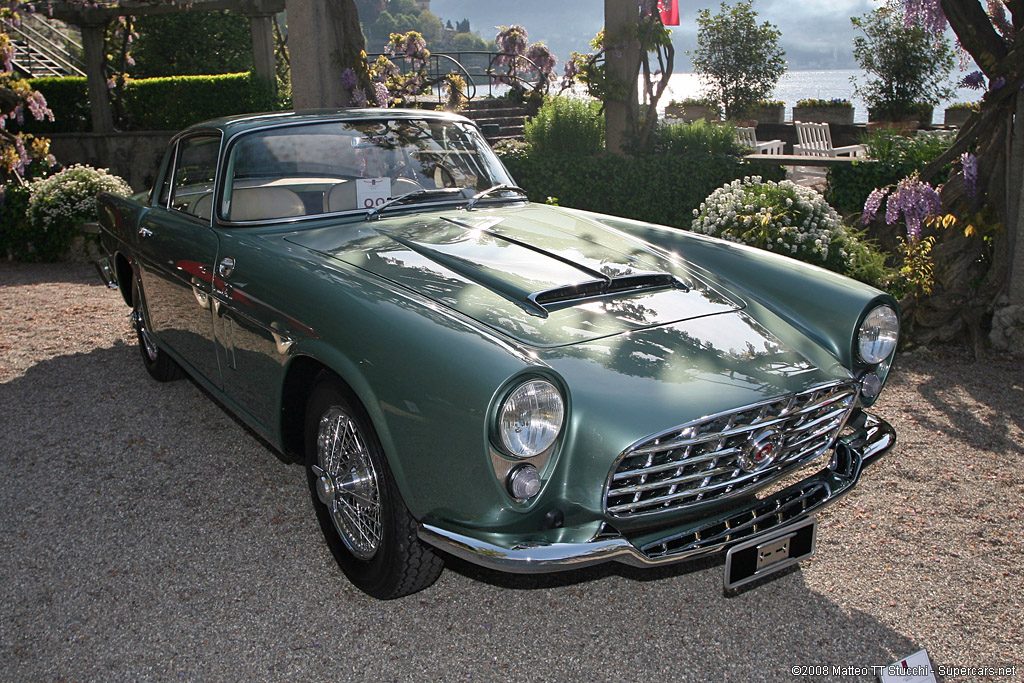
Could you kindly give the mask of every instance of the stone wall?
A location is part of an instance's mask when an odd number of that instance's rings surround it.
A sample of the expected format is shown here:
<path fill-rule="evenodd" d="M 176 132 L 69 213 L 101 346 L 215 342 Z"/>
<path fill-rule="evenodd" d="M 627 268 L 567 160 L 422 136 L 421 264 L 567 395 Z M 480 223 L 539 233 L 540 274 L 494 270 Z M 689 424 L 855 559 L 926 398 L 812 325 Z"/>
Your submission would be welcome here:
<path fill-rule="evenodd" d="M 106 169 L 126 180 L 135 192 L 148 190 L 152 185 L 169 141 L 177 132 L 171 131 L 142 131 L 105 134 L 85 133 L 54 134 L 50 136 L 52 153 L 65 167 L 78 163 Z"/>

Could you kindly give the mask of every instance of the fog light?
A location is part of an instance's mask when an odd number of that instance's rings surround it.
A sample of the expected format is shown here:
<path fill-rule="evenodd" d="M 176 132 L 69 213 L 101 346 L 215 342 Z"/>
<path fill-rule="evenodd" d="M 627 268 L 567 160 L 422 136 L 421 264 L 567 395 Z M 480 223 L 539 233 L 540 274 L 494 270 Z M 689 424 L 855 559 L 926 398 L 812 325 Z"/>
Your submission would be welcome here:
<path fill-rule="evenodd" d="M 879 395 L 882 387 L 882 383 L 878 376 L 872 372 L 865 375 L 861 381 L 861 395 L 868 400 L 873 399 Z"/>
<path fill-rule="evenodd" d="M 541 488 L 541 479 L 537 470 L 534 466 L 527 464 L 514 468 L 509 474 L 507 480 L 507 488 L 512 497 L 521 500 L 529 499 L 538 494 Z"/>

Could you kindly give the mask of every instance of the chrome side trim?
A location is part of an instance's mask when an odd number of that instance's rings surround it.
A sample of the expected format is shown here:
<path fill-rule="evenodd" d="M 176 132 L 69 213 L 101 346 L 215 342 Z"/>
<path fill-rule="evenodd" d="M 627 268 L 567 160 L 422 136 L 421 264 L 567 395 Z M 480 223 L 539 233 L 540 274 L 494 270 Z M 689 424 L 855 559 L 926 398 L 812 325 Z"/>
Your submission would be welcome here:
<path fill-rule="evenodd" d="M 434 547 L 478 565 L 505 572 L 530 574 L 564 571 L 615 560 L 635 567 L 649 567 L 675 563 L 724 550 L 739 543 L 777 535 L 781 529 L 794 525 L 841 498 L 854 488 L 865 465 L 875 462 L 895 444 L 895 431 L 880 418 L 866 415 L 864 424 L 854 434 L 840 438 L 832 463 L 824 469 L 766 499 L 750 502 L 717 518 L 669 532 L 665 537 L 644 543 L 642 550 L 622 536 L 610 536 L 600 533 L 588 542 L 574 543 L 522 542 L 504 546 L 431 524 L 420 523 L 418 537 Z M 792 516 L 782 517 L 782 508 L 794 505 Z"/>
<path fill-rule="evenodd" d="M 118 285 L 115 272 L 108 258 L 104 257 L 93 262 L 99 274 L 101 280 L 107 288 L 116 289 Z"/>

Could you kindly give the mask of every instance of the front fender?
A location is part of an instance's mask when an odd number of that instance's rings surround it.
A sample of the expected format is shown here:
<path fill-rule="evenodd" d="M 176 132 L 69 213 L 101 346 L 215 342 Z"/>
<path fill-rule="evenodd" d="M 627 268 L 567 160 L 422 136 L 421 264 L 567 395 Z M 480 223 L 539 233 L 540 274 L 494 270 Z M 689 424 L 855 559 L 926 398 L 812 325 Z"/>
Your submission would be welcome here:
<path fill-rule="evenodd" d="M 811 339 L 848 369 L 855 370 L 858 365 L 854 350 L 855 334 L 864 314 L 876 305 L 885 303 L 899 312 L 898 303 L 892 296 L 873 287 L 819 267 L 766 251 L 687 231 L 625 219 L 576 211 L 585 216 L 679 256 L 703 276 L 742 294 L 752 308 L 770 312 Z"/>

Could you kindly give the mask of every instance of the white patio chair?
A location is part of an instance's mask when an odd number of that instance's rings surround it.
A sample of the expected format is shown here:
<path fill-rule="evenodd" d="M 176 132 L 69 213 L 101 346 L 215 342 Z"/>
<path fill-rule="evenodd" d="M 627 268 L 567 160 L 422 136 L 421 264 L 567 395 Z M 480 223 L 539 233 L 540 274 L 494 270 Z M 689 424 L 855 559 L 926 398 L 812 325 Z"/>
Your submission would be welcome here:
<path fill-rule="evenodd" d="M 780 140 L 774 140 L 763 142 L 757 141 L 754 127 L 736 127 L 736 137 L 740 144 L 752 148 L 756 153 L 763 154 L 784 154 L 784 142 Z"/>
<path fill-rule="evenodd" d="M 794 146 L 794 155 L 826 157 L 847 156 L 866 156 L 866 148 L 862 145 L 853 145 L 838 147 L 833 146 L 828 123 L 814 123 L 795 121 L 799 143 Z"/>

